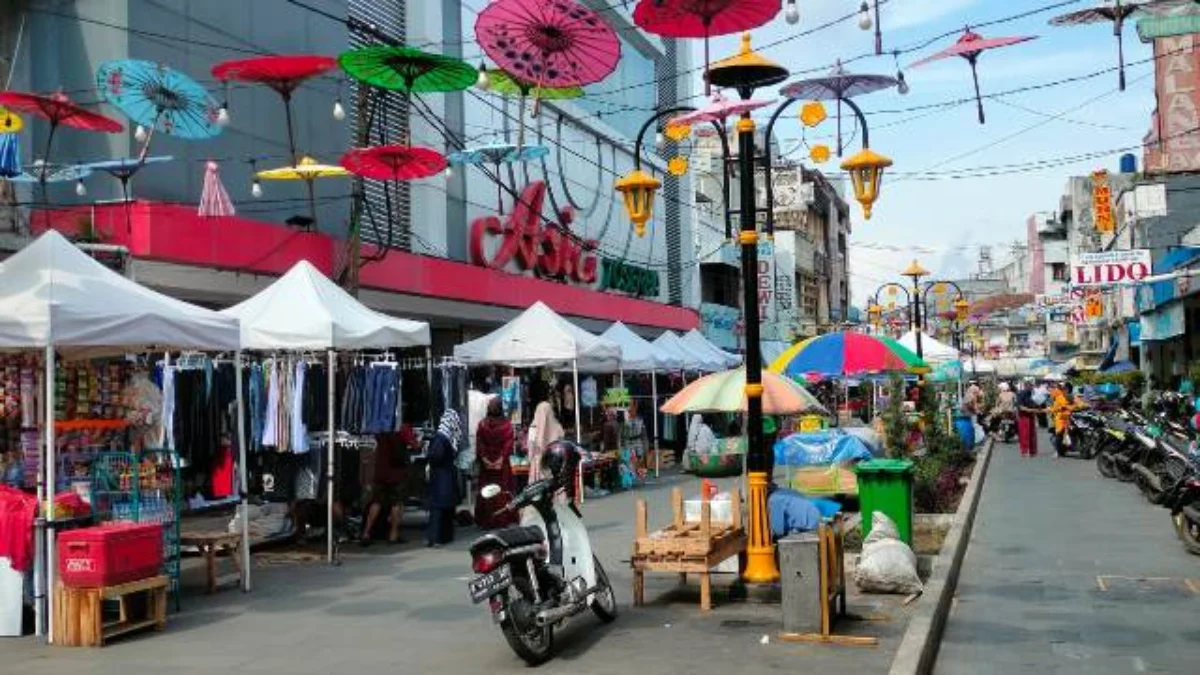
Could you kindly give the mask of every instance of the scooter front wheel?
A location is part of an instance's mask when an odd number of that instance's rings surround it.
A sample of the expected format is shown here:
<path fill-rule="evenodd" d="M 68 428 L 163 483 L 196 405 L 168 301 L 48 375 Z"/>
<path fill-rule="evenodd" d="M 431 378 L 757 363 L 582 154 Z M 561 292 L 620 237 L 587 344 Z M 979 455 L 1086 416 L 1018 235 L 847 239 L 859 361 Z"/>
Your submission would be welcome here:
<path fill-rule="evenodd" d="M 591 607 L 595 615 L 604 623 L 610 623 L 615 620 L 618 613 L 615 592 L 599 560 L 594 555 L 594 564 L 597 586 L 601 588 L 595 593 Z"/>

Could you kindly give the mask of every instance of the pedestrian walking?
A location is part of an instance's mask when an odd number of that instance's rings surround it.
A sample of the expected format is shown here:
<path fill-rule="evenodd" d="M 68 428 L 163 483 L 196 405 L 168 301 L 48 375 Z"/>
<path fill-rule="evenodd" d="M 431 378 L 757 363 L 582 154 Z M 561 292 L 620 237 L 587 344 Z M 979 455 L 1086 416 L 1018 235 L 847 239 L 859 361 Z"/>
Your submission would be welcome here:
<path fill-rule="evenodd" d="M 1021 390 L 1017 397 L 1017 414 L 1018 440 L 1020 451 L 1022 457 L 1033 457 L 1037 455 L 1037 428 L 1036 417 L 1045 412 L 1044 408 L 1036 403 L 1034 396 L 1034 387 L 1032 381 L 1027 380 L 1022 383 Z"/>
<path fill-rule="evenodd" d="M 429 517 L 426 536 L 427 546 L 434 547 L 452 542 L 454 537 L 454 511 L 460 501 L 458 492 L 457 471 L 455 463 L 461 431 L 459 415 L 449 407 L 444 413 L 437 432 L 430 444 L 427 453 L 428 489 L 428 509 Z"/>

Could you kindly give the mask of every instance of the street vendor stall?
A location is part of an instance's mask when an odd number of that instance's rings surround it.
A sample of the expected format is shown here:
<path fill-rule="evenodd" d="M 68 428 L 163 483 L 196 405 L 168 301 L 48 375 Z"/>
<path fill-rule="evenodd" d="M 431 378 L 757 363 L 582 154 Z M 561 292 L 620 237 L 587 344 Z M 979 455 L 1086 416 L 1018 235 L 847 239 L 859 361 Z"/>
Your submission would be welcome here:
<path fill-rule="evenodd" d="M 723 358 L 711 353 L 697 351 L 685 343 L 676 333 L 667 330 L 651 343 L 667 353 L 682 361 L 682 369 L 685 371 L 711 373 L 723 370 L 727 367 Z"/>
<path fill-rule="evenodd" d="M 237 320 L 166 296 L 147 289 L 101 265 L 57 233 L 51 230 L 0 265 L 0 349 L 11 351 L 42 350 L 44 397 L 41 430 L 44 440 L 35 466 L 38 502 L 51 533 L 55 525 L 56 433 L 57 362 L 60 350 L 68 357 L 100 356 L 172 348 L 233 351 L 239 348 Z M 55 538 L 38 536 L 38 549 L 43 550 L 35 577 L 39 635 L 53 625 L 54 605 L 46 602 L 47 590 L 53 590 L 56 572 Z M 246 487 L 244 453 L 240 461 L 242 493 Z M 245 423 L 238 414 L 239 427 Z M 243 583 L 249 588 L 248 574 Z"/>
<path fill-rule="evenodd" d="M 327 512 L 327 558 L 332 563 L 334 554 L 334 509 L 337 421 L 335 411 L 337 351 L 353 350 L 430 347 L 430 329 L 427 323 L 394 318 L 368 308 L 331 281 L 311 264 L 303 259 L 267 288 L 241 303 L 222 311 L 223 315 L 239 320 L 241 329 L 241 347 L 247 350 L 304 352 L 321 351 L 327 357 L 326 374 L 328 450 L 325 467 Z M 305 438 L 292 438 L 292 445 L 307 443 Z M 392 362 L 389 368 L 394 376 L 397 363 Z M 297 448 L 276 448 L 283 453 Z M 390 426 L 397 425 L 400 419 L 395 419 Z"/>
<path fill-rule="evenodd" d="M 680 337 L 681 342 L 695 353 L 712 357 L 726 368 L 736 367 L 742 363 L 742 357 L 722 350 L 714 345 L 697 330 L 692 329 Z"/>

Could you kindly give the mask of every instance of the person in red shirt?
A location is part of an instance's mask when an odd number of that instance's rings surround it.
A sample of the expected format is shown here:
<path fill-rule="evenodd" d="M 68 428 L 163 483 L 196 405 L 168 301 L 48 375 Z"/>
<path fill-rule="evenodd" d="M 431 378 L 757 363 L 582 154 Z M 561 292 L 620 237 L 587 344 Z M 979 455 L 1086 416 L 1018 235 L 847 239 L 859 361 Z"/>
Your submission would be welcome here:
<path fill-rule="evenodd" d="M 421 450 L 420 441 L 410 424 L 403 423 L 398 432 L 376 435 L 374 475 L 364 527 L 360 541 L 364 547 L 370 544 L 377 520 L 385 508 L 389 511 L 389 526 L 388 543 L 393 544 L 402 542 L 400 531 L 402 515 L 406 497 L 406 487 L 410 465 L 410 452 Z"/>

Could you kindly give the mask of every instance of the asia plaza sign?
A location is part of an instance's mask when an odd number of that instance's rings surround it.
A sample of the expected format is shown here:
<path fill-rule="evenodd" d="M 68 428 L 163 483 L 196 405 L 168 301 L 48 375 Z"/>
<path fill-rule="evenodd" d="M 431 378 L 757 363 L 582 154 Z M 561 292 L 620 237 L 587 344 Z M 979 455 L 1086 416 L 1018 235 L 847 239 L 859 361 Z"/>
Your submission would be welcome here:
<path fill-rule="evenodd" d="M 472 222 L 469 229 L 469 255 L 472 264 L 493 269 L 519 273 L 605 291 L 614 291 L 637 297 L 657 298 L 660 293 L 659 272 L 619 260 L 598 255 L 599 242 L 593 239 L 583 239 L 572 234 L 570 229 L 575 213 L 569 208 L 561 208 L 552 222 L 542 216 L 547 190 L 545 181 L 533 181 L 522 190 L 513 209 L 503 221 L 498 215 L 481 216 Z"/>

